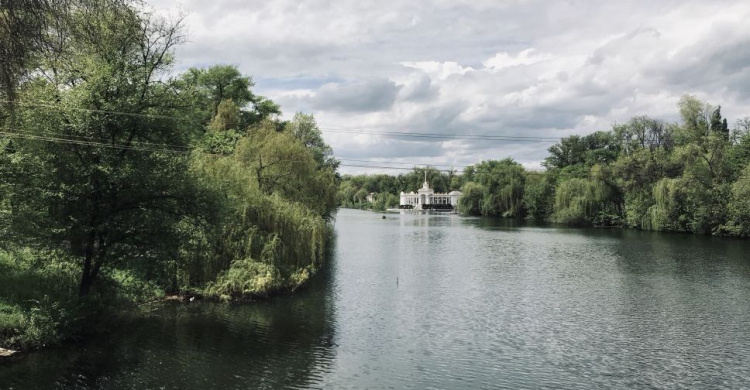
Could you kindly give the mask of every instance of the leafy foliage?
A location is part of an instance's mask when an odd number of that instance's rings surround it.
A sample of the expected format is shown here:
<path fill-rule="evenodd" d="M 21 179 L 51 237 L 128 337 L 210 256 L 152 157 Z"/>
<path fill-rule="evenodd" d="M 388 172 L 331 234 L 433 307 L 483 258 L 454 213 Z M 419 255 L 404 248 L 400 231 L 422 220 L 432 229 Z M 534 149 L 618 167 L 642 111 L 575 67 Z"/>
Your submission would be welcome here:
<path fill-rule="evenodd" d="M 323 262 L 336 204 L 338 165 L 311 115 L 297 114 L 289 124 L 278 120 L 279 105 L 252 92 L 252 79 L 228 64 L 203 69 L 192 68 L 179 77 L 170 78 L 176 45 L 183 41 L 180 25 L 146 12 L 138 4 L 125 0 L 67 0 L 59 2 L 24 0 L 5 6 L 0 14 L 0 54 L 16 51 L 0 60 L 0 98 L 13 100 L 14 104 L 0 112 L 0 129 L 11 136 L 0 139 L 0 250 L 0 342 L 35 347 L 67 338 L 83 324 L 98 325 L 94 317 L 108 309 L 152 299 L 165 291 L 200 290 L 219 296 L 263 295 L 303 283 Z"/>
<path fill-rule="evenodd" d="M 538 173 L 525 171 L 522 166 L 509 159 L 484 161 L 464 169 L 463 174 L 435 180 L 436 185 L 461 186 L 463 196 L 459 202 L 461 212 L 468 215 L 523 217 L 577 226 L 621 226 L 652 230 L 750 237 L 750 208 L 747 204 L 748 165 L 750 161 L 750 118 L 737 120 L 734 129 L 730 130 L 727 119 L 722 117 L 720 109 L 686 94 L 678 103 L 681 123 L 671 123 L 645 116 L 637 116 L 609 131 L 601 131 L 583 136 L 576 135 L 564 138 L 549 149 L 550 156 L 543 163 L 548 171 Z M 348 207 L 363 207 L 368 194 L 396 194 L 404 188 L 408 191 L 419 187 L 419 177 L 374 175 L 345 177 L 339 188 L 339 203 Z"/>

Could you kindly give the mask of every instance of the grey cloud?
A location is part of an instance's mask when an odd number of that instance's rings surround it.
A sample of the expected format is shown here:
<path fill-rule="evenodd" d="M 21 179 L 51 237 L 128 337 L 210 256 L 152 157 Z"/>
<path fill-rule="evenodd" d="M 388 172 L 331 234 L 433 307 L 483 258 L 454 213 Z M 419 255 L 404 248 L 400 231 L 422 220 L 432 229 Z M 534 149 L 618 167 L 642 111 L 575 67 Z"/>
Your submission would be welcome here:
<path fill-rule="evenodd" d="M 358 145 L 347 149 L 345 153 L 338 154 L 339 157 L 347 159 L 396 159 L 408 156 L 414 159 L 440 157 L 444 151 L 430 142 L 407 140 L 408 141 L 381 138 L 367 145 Z"/>
<path fill-rule="evenodd" d="M 659 113 L 675 105 L 681 94 L 696 93 L 741 115 L 750 100 L 750 25 L 736 16 L 750 14 L 750 3 L 740 0 L 725 0 L 718 6 L 710 0 L 628 0 L 612 2 L 574 0 L 562 2 L 535 0 L 470 0 L 298 1 L 184 0 L 190 41 L 177 50 L 178 68 L 231 62 L 259 80 L 257 92 L 280 102 L 284 112 L 313 111 L 322 125 L 356 128 L 366 123 L 375 131 L 403 131 L 444 134 L 486 134 L 556 136 L 606 129 L 610 124 L 658 107 Z M 366 158 L 441 159 L 466 165 L 482 158 L 513 157 L 528 165 L 545 158 L 547 144 L 402 139 L 378 139 L 367 146 L 348 139 L 334 144 L 336 155 Z M 552 59 L 535 64 L 515 66 L 495 71 L 482 68 L 483 62 L 504 51 L 512 55 L 531 48 Z M 399 65 L 405 62 L 431 62 L 452 62 L 477 70 L 444 78 Z M 151 0 L 162 6 L 172 6 L 172 0 Z M 322 85 L 308 80 L 335 81 Z"/>
<path fill-rule="evenodd" d="M 416 83 L 405 86 L 402 90 L 402 99 L 406 101 L 417 102 L 425 101 L 435 97 L 439 93 L 439 89 L 437 86 L 433 85 L 431 79 L 425 75 L 421 75 Z"/>
<path fill-rule="evenodd" d="M 321 87 L 311 101 L 313 109 L 320 110 L 346 112 L 366 112 L 379 111 L 390 108 L 393 104 L 400 89 L 395 83 L 387 80 L 373 80 L 369 81 L 356 82 L 345 84 L 327 84 Z"/>
<path fill-rule="evenodd" d="M 655 40 L 659 38 L 660 34 L 656 29 L 650 28 L 636 28 L 636 29 L 622 36 L 611 41 L 594 51 L 592 55 L 588 58 L 587 63 L 591 65 L 600 65 L 610 57 L 614 56 L 621 55 L 623 47 L 634 44 L 637 45 L 639 40 Z"/>
<path fill-rule="evenodd" d="M 750 67 L 750 40 L 737 43 L 718 51 L 713 58 L 720 63 L 724 74 L 732 74 L 740 72 Z"/>

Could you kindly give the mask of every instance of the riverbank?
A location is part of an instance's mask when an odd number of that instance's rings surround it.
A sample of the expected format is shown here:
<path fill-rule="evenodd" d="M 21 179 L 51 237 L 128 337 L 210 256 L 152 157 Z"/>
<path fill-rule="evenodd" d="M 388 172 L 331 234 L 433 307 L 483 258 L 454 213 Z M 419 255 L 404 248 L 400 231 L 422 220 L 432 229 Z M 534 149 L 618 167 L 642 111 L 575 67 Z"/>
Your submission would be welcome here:
<path fill-rule="evenodd" d="M 750 319 L 750 309 L 741 298 L 750 294 L 750 266 L 747 241 L 622 229 L 582 229 L 533 226 L 503 219 L 408 213 L 382 220 L 378 214 L 342 209 L 336 216 L 336 239 L 330 258 L 303 292 L 249 304 L 224 304 L 198 299 L 191 303 L 165 302 L 123 327 L 89 339 L 11 358 L 8 364 L 0 363 L 0 387 L 21 389 L 182 388 L 516 388 L 605 389 L 638 388 L 744 388 L 750 379 L 747 360 L 750 337 L 744 326 Z"/>
<path fill-rule="evenodd" d="M 142 305 L 157 298 L 163 292 L 153 284 L 144 281 L 131 273 L 119 270 L 112 270 L 104 273 L 96 286 L 96 292 L 85 298 L 78 298 L 80 270 L 75 261 L 59 253 L 20 249 L 0 252 L 0 346 L 19 351 L 33 350 L 59 344 L 64 341 L 80 339 L 120 321 L 126 314 L 137 312 Z"/>
<path fill-rule="evenodd" d="M 77 297 L 79 267 L 73 260 L 50 253 L 19 250 L 12 252 L 0 252 L 0 347 L 4 348 L 0 353 L 0 357 L 55 346 L 67 341 L 77 341 L 102 333 L 119 324 L 131 321 L 153 310 L 154 304 L 170 299 L 163 289 L 128 272 L 114 270 L 103 275 L 92 295 L 83 299 Z M 306 285 L 318 269 L 311 265 L 286 275 L 273 267 L 252 261 L 236 262 L 231 269 L 204 288 L 193 288 L 171 296 L 186 297 L 179 301 L 190 302 L 192 297 L 218 302 L 252 302 L 292 293 Z"/>

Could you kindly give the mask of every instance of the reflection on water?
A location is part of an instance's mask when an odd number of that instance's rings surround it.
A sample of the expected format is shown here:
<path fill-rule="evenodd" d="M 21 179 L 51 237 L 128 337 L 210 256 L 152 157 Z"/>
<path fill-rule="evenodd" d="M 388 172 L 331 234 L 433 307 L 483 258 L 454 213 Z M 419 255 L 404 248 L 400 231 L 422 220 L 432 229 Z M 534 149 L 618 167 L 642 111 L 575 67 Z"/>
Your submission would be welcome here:
<path fill-rule="evenodd" d="M 228 305 L 200 302 L 188 304 L 169 304 L 151 315 L 111 335 L 83 343 L 29 355 L 5 367 L 0 366 L 0 388 L 27 389 L 94 389 L 180 389 L 203 388 L 230 389 L 286 388 L 306 388 L 319 381 L 333 360 L 333 306 L 330 301 L 329 272 L 314 280 L 313 285 L 296 296 L 248 305 Z"/>
<path fill-rule="evenodd" d="M 523 224 L 508 220 L 408 213 L 387 215 L 342 209 L 336 220 L 337 247 L 329 268 L 311 287 L 291 297 L 245 306 L 206 304 L 169 306 L 115 337 L 31 355 L 12 365 L 0 366 L 0 387 L 18 388 L 390 388 L 750 388 L 750 265 L 748 241 L 611 229 L 571 229 Z"/>

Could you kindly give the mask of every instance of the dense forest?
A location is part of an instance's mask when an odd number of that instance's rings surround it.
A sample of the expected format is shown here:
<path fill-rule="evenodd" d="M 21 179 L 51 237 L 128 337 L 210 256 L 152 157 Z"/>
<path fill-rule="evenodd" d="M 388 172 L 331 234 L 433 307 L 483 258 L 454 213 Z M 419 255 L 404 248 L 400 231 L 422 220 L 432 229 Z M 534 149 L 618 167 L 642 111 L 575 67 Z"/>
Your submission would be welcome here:
<path fill-rule="evenodd" d="M 0 22 L 0 347 L 32 348 L 93 332 L 116 321 L 117 315 L 169 293 L 196 294 L 228 300 L 253 298 L 299 287 L 322 263 L 331 232 L 331 220 L 337 206 L 338 167 L 312 116 L 299 113 L 290 121 L 280 121 L 280 106 L 252 92 L 253 80 L 228 64 L 176 73 L 174 48 L 185 40 L 181 23 L 145 11 L 140 3 L 127 0 L 3 0 Z"/>
<path fill-rule="evenodd" d="M 463 192 L 459 207 L 462 214 L 534 219 L 574 226 L 619 226 L 650 230 L 744 237 L 750 236 L 750 118 L 737 120 L 731 128 L 727 119 L 722 117 L 721 107 L 702 102 L 687 94 L 679 102 L 680 123 L 671 123 L 646 116 L 635 117 L 609 131 L 602 131 L 584 136 L 570 136 L 549 148 L 549 156 L 544 160 L 545 172 L 530 172 L 511 159 L 485 161 L 466 168 L 461 175 L 429 169 L 430 182 L 438 192 L 459 189 Z M 424 168 L 396 177 L 384 175 L 345 176 L 339 190 L 339 204 L 348 207 L 368 207 L 379 209 L 398 205 L 389 194 L 416 190 Z M 374 204 L 368 204 L 365 199 L 368 193 L 376 193 Z"/>

